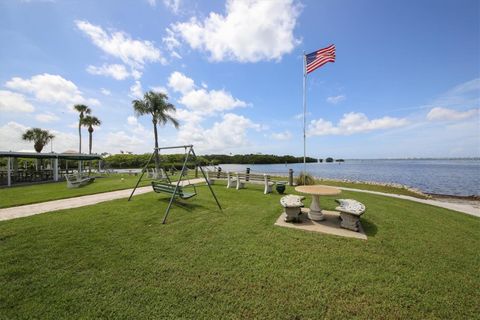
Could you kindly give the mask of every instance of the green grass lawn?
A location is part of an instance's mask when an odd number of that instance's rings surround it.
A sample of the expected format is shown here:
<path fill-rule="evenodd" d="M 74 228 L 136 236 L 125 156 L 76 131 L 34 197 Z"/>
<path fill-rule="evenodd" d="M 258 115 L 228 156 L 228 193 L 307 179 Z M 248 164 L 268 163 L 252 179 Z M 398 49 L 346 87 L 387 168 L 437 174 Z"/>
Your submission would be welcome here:
<path fill-rule="evenodd" d="M 92 194 L 117 190 L 133 188 L 139 177 L 127 174 L 113 174 L 111 175 L 104 175 L 100 178 L 96 178 L 95 182 L 84 187 L 68 189 L 66 182 L 48 183 L 0 189 L 0 208 L 16 206 L 66 198 L 75 197 Z M 147 180 L 146 175 L 142 180 L 140 186 L 149 185 L 151 180 Z"/>
<path fill-rule="evenodd" d="M 49 183 L 26 186 L 18 186 L 10 188 L 0 188 L 0 208 L 16 206 L 80 196 L 131 188 L 135 186 L 138 176 L 123 174 L 114 174 L 110 175 L 103 175 L 103 177 L 98 179 L 92 184 L 79 188 L 68 189 L 65 182 Z M 319 181 L 320 184 L 361 189 L 389 193 L 408 195 L 423 198 L 418 194 L 414 193 L 408 190 L 399 188 L 364 184 L 357 184 L 341 182 L 323 181 Z M 139 186 L 150 185 L 150 182 L 145 176 Z M 194 173 L 191 169 L 188 175 L 188 179 L 194 179 Z M 276 181 L 285 180 L 285 177 L 274 177 Z M 174 181 L 178 178 L 178 174 L 170 178 Z M 202 177 L 200 171 L 197 176 Z"/>
<path fill-rule="evenodd" d="M 172 318 L 205 319 L 341 319 L 345 318 L 382 319 L 479 319 L 480 309 L 480 219 L 444 209 L 403 200 L 362 193 L 343 192 L 341 197 L 358 199 L 368 207 L 361 221 L 369 238 L 365 241 L 273 226 L 281 211 L 278 194 L 263 195 L 260 186 L 237 191 L 219 185 L 214 188 L 224 208 L 223 212 L 218 211 L 207 187 L 198 187 L 198 196 L 173 207 L 167 226 L 160 223 L 169 197 L 153 193 L 136 196 L 131 203 L 123 199 L 91 206 L 42 214 L 0 223 L 0 319 L 67 319 L 74 318 L 149 319 Z M 323 198 L 323 205 L 330 210 L 335 207 L 334 198 Z"/>

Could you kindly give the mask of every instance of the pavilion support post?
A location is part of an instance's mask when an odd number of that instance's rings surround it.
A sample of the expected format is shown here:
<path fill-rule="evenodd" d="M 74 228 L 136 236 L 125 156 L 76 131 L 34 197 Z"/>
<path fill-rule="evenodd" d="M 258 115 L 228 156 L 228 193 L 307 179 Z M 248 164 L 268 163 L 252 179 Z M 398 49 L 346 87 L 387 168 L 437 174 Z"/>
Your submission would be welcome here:
<path fill-rule="evenodd" d="M 53 161 L 53 175 L 54 181 L 58 181 L 59 180 L 58 171 L 58 158 L 55 158 Z"/>
<path fill-rule="evenodd" d="M 78 174 L 80 177 L 82 170 L 82 161 L 80 160 L 78 160 Z"/>
<path fill-rule="evenodd" d="M 13 171 L 15 175 L 17 174 L 18 170 L 18 158 L 13 158 Z"/>
<path fill-rule="evenodd" d="M 7 184 L 10 188 L 11 184 L 11 163 L 12 165 L 11 157 L 8 157 L 7 160 Z"/>

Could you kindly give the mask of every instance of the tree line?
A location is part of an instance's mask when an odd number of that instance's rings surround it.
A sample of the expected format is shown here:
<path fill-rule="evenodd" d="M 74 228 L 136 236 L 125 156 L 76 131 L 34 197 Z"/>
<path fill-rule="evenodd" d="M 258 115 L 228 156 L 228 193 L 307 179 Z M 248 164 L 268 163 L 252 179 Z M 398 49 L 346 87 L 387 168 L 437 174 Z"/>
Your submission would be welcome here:
<path fill-rule="evenodd" d="M 303 157 L 296 157 L 288 155 L 279 156 L 277 155 L 257 154 L 235 155 L 213 154 L 211 155 L 203 155 L 197 157 L 197 162 L 203 166 L 209 165 L 230 164 L 274 164 L 297 163 L 303 162 Z M 106 157 L 103 160 L 105 168 L 119 169 L 120 168 L 139 168 L 144 166 L 152 154 L 146 154 L 117 154 Z M 169 154 L 167 155 L 159 155 L 159 166 L 168 169 L 175 167 L 176 169 L 180 169 L 185 159 L 185 154 Z M 307 162 L 316 162 L 318 160 L 307 156 Z M 193 161 L 187 164 L 189 166 L 193 166 Z M 150 167 L 154 167 L 154 163 L 151 163 Z"/>

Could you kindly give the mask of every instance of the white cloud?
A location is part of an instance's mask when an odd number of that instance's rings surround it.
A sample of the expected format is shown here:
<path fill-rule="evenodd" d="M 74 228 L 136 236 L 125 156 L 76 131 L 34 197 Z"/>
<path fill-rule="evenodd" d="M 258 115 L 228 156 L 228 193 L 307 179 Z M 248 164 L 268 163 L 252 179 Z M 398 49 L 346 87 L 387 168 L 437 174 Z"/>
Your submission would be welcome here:
<path fill-rule="evenodd" d="M 177 119 L 182 122 L 191 123 L 189 124 L 195 123 L 197 124 L 203 121 L 203 115 L 198 112 L 187 110 L 188 109 L 177 108 L 177 110 L 171 115 L 176 119 Z"/>
<path fill-rule="evenodd" d="M 174 13 L 177 14 L 179 13 L 180 6 L 181 2 L 180 0 L 163 0 L 164 5 L 170 10 Z"/>
<path fill-rule="evenodd" d="M 153 7 L 157 6 L 156 5 L 156 0 L 147 0 L 148 4 Z"/>
<path fill-rule="evenodd" d="M 166 31 L 167 35 L 162 38 L 162 41 L 165 45 L 170 53 L 171 56 L 178 59 L 182 59 L 182 57 L 176 50 L 176 48 L 180 47 L 181 43 L 179 42 L 175 36 L 175 34 L 171 29 L 167 28 L 166 27 Z"/>
<path fill-rule="evenodd" d="M 22 140 L 22 135 L 29 127 L 19 123 L 12 121 L 0 127 L 0 150 L 23 151 L 30 151 L 34 152 L 33 143 Z M 49 130 L 55 136 L 53 143 L 54 151 L 58 152 L 62 152 L 66 150 L 78 150 L 78 136 L 72 134 L 53 130 Z M 45 146 L 43 153 L 47 150 L 50 151 L 50 146 Z"/>
<path fill-rule="evenodd" d="M 182 96 L 179 102 L 184 105 L 189 109 L 193 110 L 197 110 L 205 114 L 212 114 L 212 113 L 230 110 L 239 107 L 244 107 L 248 105 L 245 102 L 235 98 L 229 93 L 222 90 L 211 90 L 199 89 L 197 90 L 193 90 L 189 92 Z"/>
<path fill-rule="evenodd" d="M 449 90 L 440 96 L 432 102 L 429 106 L 431 107 L 454 108 L 476 107 L 480 107 L 480 95 L 478 94 L 480 91 L 480 78 L 475 78 L 475 79 L 465 82 L 454 87 Z"/>
<path fill-rule="evenodd" d="M 166 36 L 162 38 L 163 43 L 164 43 L 168 50 L 172 51 L 173 50 L 181 45 L 179 41 L 176 39 L 175 34 L 171 29 L 167 28 L 166 27 L 166 31 L 167 35 Z"/>
<path fill-rule="evenodd" d="M 33 145 L 29 142 L 23 141 L 21 138 L 22 134 L 28 129 L 28 127 L 13 121 L 11 121 L 0 127 L 0 150 L 17 151 L 23 149 L 33 150 Z"/>
<path fill-rule="evenodd" d="M 111 91 L 107 89 L 103 88 L 101 88 L 101 92 L 102 94 L 107 96 L 111 95 Z"/>
<path fill-rule="evenodd" d="M 226 11 L 225 15 L 212 12 L 202 21 L 195 17 L 191 18 L 188 22 L 173 24 L 170 29 L 175 32 L 194 49 L 209 52 L 211 60 L 218 61 L 230 60 L 244 62 L 255 62 L 263 60 L 280 60 L 283 55 L 291 52 L 300 41 L 293 34 L 297 18 L 300 13 L 300 7 L 291 0 L 264 1 L 259 0 L 229 0 L 226 4 Z"/>
<path fill-rule="evenodd" d="M 32 94 L 36 99 L 42 102 L 55 103 L 61 103 L 70 106 L 74 104 L 80 104 L 80 103 L 92 105 L 100 105 L 99 101 L 95 99 L 87 99 L 83 97 L 82 93 L 74 83 L 58 75 L 54 75 L 45 73 L 33 76 L 29 79 L 23 79 L 19 77 L 15 77 L 6 82 L 5 86 L 10 89 Z"/>
<path fill-rule="evenodd" d="M 140 81 L 137 80 L 130 88 L 130 95 L 132 98 L 141 99 L 143 98 L 143 90 Z"/>
<path fill-rule="evenodd" d="M 194 89 L 194 83 L 193 79 L 189 78 L 183 74 L 177 71 L 174 71 L 169 77 L 168 82 L 168 86 L 172 88 L 174 91 L 183 93 L 184 94 Z"/>
<path fill-rule="evenodd" d="M 0 112 L 33 112 L 35 109 L 33 105 L 28 102 L 22 94 L 20 94 L 6 90 L 0 90 Z"/>
<path fill-rule="evenodd" d="M 128 132 L 122 131 L 115 131 L 113 132 L 109 132 L 104 140 L 103 144 L 106 146 L 101 150 L 106 150 L 117 153 L 121 150 L 126 150 L 139 153 L 140 152 L 145 152 L 145 150 L 150 150 L 149 145 L 152 140 L 146 139 L 142 139 Z"/>
<path fill-rule="evenodd" d="M 290 140 L 292 136 L 291 132 L 287 131 L 283 132 L 275 133 L 272 133 L 271 138 L 282 141 Z"/>
<path fill-rule="evenodd" d="M 137 118 L 134 116 L 130 116 L 128 117 L 127 118 L 127 122 L 129 126 L 128 129 L 134 133 L 134 134 L 139 135 L 145 137 L 146 134 L 148 134 L 143 126 L 139 123 Z"/>
<path fill-rule="evenodd" d="M 163 93 L 167 95 L 168 95 L 168 89 L 166 87 L 162 86 L 152 86 L 149 88 L 155 92 Z"/>
<path fill-rule="evenodd" d="M 308 127 L 308 133 L 310 136 L 319 135 L 349 135 L 357 133 L 362 133 L 376 130 L 394 128 L 404 126 L 408 124 L 407 120 L 403 118 L 395 118 L 386 116 L 381 118 L 369 120 L 365 114 L 361 113 L 349 112 L 351 113 L 344 114 L 342 118 L 336 126 L 330 122 L 323 119 L 313 120 L 310 123 Z"/>
<path fill-rule="evenodd" d="M 183 93 L 178 101 L 182 104 L 186 106 L 189 110 L 197 112 L 204 115 L 208 115 L 217 112 L 225 111 L 240 107 L 246 107 L 247 103 L 233 97 L 230 93 L 223 90 L 207 90 L 203 88 L 199 89 L 195 89 L 195 85 L 194 81 L 183 74 L 176 71 L 170 75 L 168 85 L 175 91 Z"/>
<path fill-rule="evenodd" d="M 343 101 L 346 100 L 346 96 L 344 95 L 339 95 L 337 96 L 331 96 L 326 99 L 327 102 L 333 104 L 338 104 L 338 103 Z"/>
<path fill-rule="evenodd" d="M 296 114 L 294 117 L 295 120 L 302 120 L 304 115 L 303 113 L 298 113 L 300 114 Z M 306 116 L 310 116 L 311 114 L 311 112 L 306 112 Z"/>
<path fill-rule="evenodd" d="M 97 75 L 101 75 L 111 77 L 117 80 L 123 80 L 130 76 L 131 75 L 127 70 L 125 66 L 121 64 L 104 64 L 100 67 L 94 66 L 93 65 L 89 65 L 86 70 L 91 74 Z"/>
<path fill-rule="evenodd" d="M 130 125 L 135 126 L 138 124 L 138 119 L 134 116 L 129 116 L 127 119 L 127 123 Z"/>
<path fill-rule="evenodd" d="M 261 126 L 255 123 L 251 120 L 243 116 L 230 113 L 225 114 L 220 122 L 215 122 L 211 128 L 206 129 L 196 123 L 188 123 L 180 128 L 178 136 L 180 143 L 193 143 L 197 150 L 204 152 L 207 151 L 224 152 L 228 149 L 234 149 L 240 147 L 248 146 L 252 143 L 247 138 L 247 131 L 250 129 L 261 130 Z"/>
<path fill-rule="evenodd" d="M 431 109 L 427 115 L 427 120 L 432 121 L 457 121 L 462 120 L 475 119 L 479 120 L 480 110 L 477 108 L 464 111 L 458 111 L 453 109 L 438 107 L 434 107 L 436 108 Z"/>
<path fill-rule="evenodd" d="M 60 120 L 60 118 L 54 114 L 50 112 L 46 112 L 46 113 L 36 115 L 35 118 L 37 121 L 47 123 L 56 121 Z"/>
<path fill-rule="evenodd" d="M 94 44 L 106 53 L 114 57 L 118 58 L 126 64 L 135 69 L 142 69 L 147 62 L 159 62 L 165 64 L 166 62 L 162 56 L 160 50 L 156 48 L 153 42 L 145 40 L 138 40 L 132 39 L 129 35 L 124 32 L 118 31 L 113 31 L 107 32 L 99 26 L 91 24 L 88 21 L 76 20 L 75 23 L 78 29 L 85 33 L 90 38 Z"/>

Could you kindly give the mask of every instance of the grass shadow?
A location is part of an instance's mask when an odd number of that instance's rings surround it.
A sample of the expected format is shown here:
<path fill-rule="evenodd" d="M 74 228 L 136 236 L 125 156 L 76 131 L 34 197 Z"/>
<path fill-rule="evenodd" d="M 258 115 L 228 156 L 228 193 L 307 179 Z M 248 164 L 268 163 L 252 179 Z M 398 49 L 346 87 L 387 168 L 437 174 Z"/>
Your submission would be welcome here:
<path fill-rule="evenodd" d="M 373 237 L 377 234 L 378 230 L 377 226 L 372 221 L 363 218 L 360 221 L 365 233 L 368 237 Z"/>
<path fill-rule="evenodd" d="M 200 204 L 191 202 L 185 202 L 190 200 L 181 200 L 177 198 L 174 200 L 172 204 L 183 209 L 191 211 L 197 208 L 206 208 L 206 207 Z M 165 203 L 165 206 L 168 206 L 169 201 L 170 203 L 170 199 L 169 197 L 167 198 L 161 197 L 163 198 L 159 198 L 158 201 L 161 202 Z"/>

